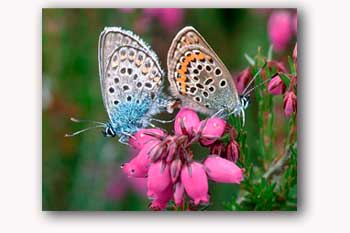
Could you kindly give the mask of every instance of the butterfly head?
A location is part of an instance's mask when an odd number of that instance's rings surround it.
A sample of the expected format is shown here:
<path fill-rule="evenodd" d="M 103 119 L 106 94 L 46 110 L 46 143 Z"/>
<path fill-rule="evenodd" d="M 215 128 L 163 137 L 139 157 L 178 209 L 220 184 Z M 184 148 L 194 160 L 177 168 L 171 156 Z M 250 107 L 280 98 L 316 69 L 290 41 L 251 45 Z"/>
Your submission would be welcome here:
<path fill-rule="evenodd" d="M 106 137 L 115 137 L 117 135 L 115 131 L 110 123 L 106 123 L 106 127 L 105 127 L 103 131 L 102 129 L 102 134 Z"/>

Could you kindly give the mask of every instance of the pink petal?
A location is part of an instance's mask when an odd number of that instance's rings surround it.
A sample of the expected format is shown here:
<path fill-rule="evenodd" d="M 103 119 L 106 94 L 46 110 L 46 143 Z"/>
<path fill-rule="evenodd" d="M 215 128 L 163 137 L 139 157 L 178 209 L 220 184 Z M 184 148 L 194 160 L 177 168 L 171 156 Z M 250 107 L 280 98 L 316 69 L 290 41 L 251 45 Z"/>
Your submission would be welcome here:
<path fill-rule="evenodd" d="M 198 116 L 193 110 L 186 108 L 181 108 L 181 109 L 176 116 L 174 125 L 175 133 L 175 134 L 179 136 L 179 135 L 190 134 L 198 127 L 200 120 Z M 181 126 L 181 121 L 183 122 L 184 126 L 184 132 Z"/>
<path fill-rule="evenodd" d="M 286 88 L 286 87 L 284 83 L 279 76 L 280 75 L 278 75 L 271 79 L 268 85 L 268 90 L 271 94 L 276 95 L 280 95 L 284 93 Z"/>
<path fill-rule="evenodd" d="M 197 129 L 198 134 L 201 130 L 201 134 L 200 143 L 205 146 L 212 144 L 219 138 L 222 136 L 225 130 L 226 124 L 225 120 L 222 119 L 217 117 L 213 117 L 206 120 L 201 121 Z"/>
<path fill-rule="evenodd" d="M 294 92 L 290 91 L 285 94 L 283 106 L 284 106 L 284 111 L 286 116 L 288 117 L 294 112 L 296 112 L 297 108 L 297 98 Z"/>
<path fill-rule="evenodd" d="M 161 137 L 165 136 L 165 135 L 164 131 L 158 128 L 151 128 L 149 129 L 142 129 L 137 132 L 129 139 L 129 143 L 132 147 L 136 149 L 141 150 L 145 143 L 149 142 L 150 141 L 155 140 L 158 138 L 156 137 Z M 153 134 L 156 136 L 151 136 L 146 134 Z"/>
<path fill-rule="evenodd" d="M 146 177 L 151 161 L 148 152 L 155 146 L 160 142 L 158 141 L 151 141 L 147 143 L 146 143 L 144 147 L 140 150 L 136 157 L 135 157 L 130 161 L 129 162 L 122 165 L 122 169 L 124 173 L 128 175 L 129 177 L 142 178 Z"/>
<path fill-rule="evenodd" d="M 168 202 L 170 201 L 173 196 L 173 190 L 172 186 L 168 186 L 164 191 L 158 193 L 153 196 L 153 200 L 150 206 L 150 208 L 158 210 L 164 210 L 167 206 Z"/>
<path fill-rule="evenodd" d="M 235 80 L 236 80 L 236 86 L 239 94 L 242 94 L 243 91 L 246 87 L 252 77 L 251 78 L 251 73 L 249 68 L 247 68 L 241 72 Z"/>
<path fill-rule="evenodd" d="M 170 174 L 169 165 L 164 163 L 163 161 L 159 161 L 155 163 L 152 163 L 148 171 L 148 177 L 147 186 L 148 190 L 147 195 L 150 197 L 155 197 L 159 196 L 163 192 L 172 184 Z"/>
<path fill-rule="evenodd" d="M 228 160 L 227 160 L 215 155 L 212 155 L 207 158 L 204 163 L 204 166 L 208 176 L 211 180 L 218 182 L 227 183 L 240 183 L 243 179 L 243 169 L 239 168 L 236 164 Z"/>
<path fill-rule="evenodd" d="M 183 166 L 181 173 L 181 181 L 184 187 L 186 192 L 194 201 L 195 205 L 198 205 L 201 201 L 207 203 L 208 203 L 209 199 L 208 194 L 208 183 L 206 174 L 202 164 L 201 164 L 197 162 L 193 162 L 187 166 Z"/>
<path fill-rule="evenodd" d="M 235 163 L 236 163 L 237 159 L 238 161 L 239 155 L 239 145 L 235 140 L 231 140 L 227 146 L 226 149 L 226 158 L 231 161 Z"/>
<path fill-rule="evenodd" d="M 179 182 L 175 184 L 174 201 L 176 205 L 177 206 L 178 206 L 182 205 L 184 196 L 184 187 L 182 183 L 180 182 Z"/>

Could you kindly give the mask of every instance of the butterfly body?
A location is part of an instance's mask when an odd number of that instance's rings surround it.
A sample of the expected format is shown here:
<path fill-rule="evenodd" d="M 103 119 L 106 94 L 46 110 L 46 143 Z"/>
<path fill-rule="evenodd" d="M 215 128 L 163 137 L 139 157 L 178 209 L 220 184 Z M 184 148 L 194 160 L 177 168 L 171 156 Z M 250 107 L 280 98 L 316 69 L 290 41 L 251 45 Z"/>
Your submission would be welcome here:
<path fill-rule="evenodd" d="M 185 106 L 209 115 L 215 114 L 219 112 L 222 117 L 231 113 L 239 114 L 244 108 L 241 99 L 238 95 L 238 93 L 231 75 L 223 63 L 213 50 L 200 34 L 192 27 L 185 27 L 177 34 L 172 43 L 168 53 L 168 77 L 170 84 L 170 90 L 173 95 L 181 100 L 181 105 Z"/>
<path fill-rule="evenodd" d="M 161 68 L 156 54 L 137 36 L 130 32 L 116 27 L 108 27 L 100 34 L 99 47 L 99 63 L 100 79 L 102 95 L 105 107 L 109 116 L 110 121 L 107 125 L 104 133 L 108 136 L 119 136 L 121 141 L 125 142 L 127 138 L 137 131 L 149 125 L 152 116 L 164 110 L 167 106 L 169 99 L 162 92 L 164 73 Z"/>

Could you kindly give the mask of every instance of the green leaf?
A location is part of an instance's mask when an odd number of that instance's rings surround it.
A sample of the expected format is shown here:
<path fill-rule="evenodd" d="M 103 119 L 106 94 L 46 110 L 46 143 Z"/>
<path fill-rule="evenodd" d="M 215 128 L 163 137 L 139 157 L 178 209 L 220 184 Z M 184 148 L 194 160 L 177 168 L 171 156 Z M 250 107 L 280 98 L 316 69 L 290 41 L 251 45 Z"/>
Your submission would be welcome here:
<path fill-rule="evenodd" d="M 282 80 L 286 86 L 288 90 L 290 83 L 290 79 L 287 75 L 283 73 L 279 73 L 279 75 Z"/>
<path fill-rule="evenodd" d="M 288 57 L 288 62 L 290 67 L 291 73 L 294 77 L 295 76 L 298 74 L 296 74 L 296 70 L 295 65 L 291 57 L 289 55 Z"/>

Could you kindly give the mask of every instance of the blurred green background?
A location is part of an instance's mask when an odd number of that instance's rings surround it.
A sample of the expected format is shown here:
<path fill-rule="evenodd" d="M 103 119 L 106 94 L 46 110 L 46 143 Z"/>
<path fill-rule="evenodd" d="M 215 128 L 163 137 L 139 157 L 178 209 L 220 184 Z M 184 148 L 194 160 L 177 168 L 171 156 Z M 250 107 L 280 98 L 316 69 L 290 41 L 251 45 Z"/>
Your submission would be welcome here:
<path fill-rule="evenodd" d="M 130 159 L 128 148 L 118 142 L 116 138 L 104 138 L 99 130 L 94 130 L 72 138 L 65 138 L 64 134 L 84 128 L 88 124 L 74 124 L 68 118 L 73 117 L 102 121 L 108 120 L 101 97 L 98 72 L 97 47 L 99 34 L 105 26 L 119 26 L 133 31 L 146 41 L 159 56 L 163 68 L 165 71 L 167 51 L 178 30 L 187 25 L 192 25 L 201 33 L 234 75 L 248 66 L 243 53 L 255 55 L 259 45 L 265 54 L 269 46 L 267 31 L 267 22 L 270 10 L 238 9 L 179 9 L 162 13 L 157 11 L 138 9 L 42 9 L 42 78 L 43 84 L 42 115 L 42 143 L 42 210 L 149 210 L 147 201 L 144 181 L 127 179 L 121 172 L 120 164 Z M 210 183 L 211 203 L 210 210 L 224 210 L 224 203 L 231 201 L 238 189 L 237 185 L 216 184 Z M 254 128 L 254 102 L 247 113 L 248 141 L 254 142 L 257 129 Z M 173 117 L 163 113 L 159 119 L 169 119 Z"/>

